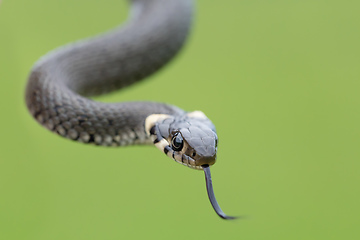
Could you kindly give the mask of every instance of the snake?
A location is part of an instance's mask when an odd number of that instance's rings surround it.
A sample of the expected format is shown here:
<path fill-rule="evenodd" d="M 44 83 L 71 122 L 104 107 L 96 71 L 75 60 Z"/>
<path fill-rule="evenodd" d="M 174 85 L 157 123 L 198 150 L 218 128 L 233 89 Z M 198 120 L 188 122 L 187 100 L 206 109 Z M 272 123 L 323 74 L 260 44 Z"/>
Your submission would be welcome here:
<path fill-rule="evenodd" d="M 165 103 L 146 101 L 141 101 L 106 103 L 93 100 L 93 96 L 104 94 L 129 86 L 155 73 L 173 59 L 184 45 L 191 29 L 194 16 L 194 0 L 128 0 L 131 7 L 128 19 L 121 25 L 102 34 L 65 45 L 51 51 L 39 59 L 30 71 L 25 92 L 26 105 L 30 113 L 36 121 L 49 130 L 63 137 L 83 143 L 104 146 L 120 146 L 152 144 L 176 162 L 194 169 L 204 171 L 207 192 L 211 204 L 216 213 L 223 219 L 235 219 L 236 217 L 226 215 L 221 209 L 214 195 L 210 168 L 216 160 L 218 138 L 215 126 L 202 111 L 186 111 L 172 105 Z"/>

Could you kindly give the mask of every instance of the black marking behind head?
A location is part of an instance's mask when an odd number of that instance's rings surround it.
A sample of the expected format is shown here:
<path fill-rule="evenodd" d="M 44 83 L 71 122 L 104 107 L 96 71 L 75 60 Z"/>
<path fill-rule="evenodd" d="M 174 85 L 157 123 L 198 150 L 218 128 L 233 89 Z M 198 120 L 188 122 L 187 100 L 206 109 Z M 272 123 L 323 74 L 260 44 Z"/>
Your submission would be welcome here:
<path fill-rule="evenodd" d="M 152 126 L 150 130 L 150 134 L 153 135 L 155 135 L 155 126 Z"/>
<path fill-rule="evenodd" d="M 171 147 L 167 146 L 164 148 L 164 152 L 167 156 L 167 154 L 170 150 L 170 148 Z"/>

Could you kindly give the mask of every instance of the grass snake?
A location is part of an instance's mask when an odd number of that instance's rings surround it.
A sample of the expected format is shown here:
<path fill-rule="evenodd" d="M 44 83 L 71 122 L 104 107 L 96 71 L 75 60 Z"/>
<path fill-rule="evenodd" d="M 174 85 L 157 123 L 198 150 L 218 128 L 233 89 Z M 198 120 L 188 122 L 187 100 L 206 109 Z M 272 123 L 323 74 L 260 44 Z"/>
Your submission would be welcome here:
<path fill-rule="evenodd" d="M 178 162 L 191 168 L 204 170 L 209 199 L 216 213 L 223 219 L 233 219 L 234 217 L 225 215 L 217 203 L 213 190 L 210 172 L 210 166 L 215 163 L 217 147 L 217 135 L 213 123 L 200 111 L 187 112 L 175 106 L 163 103 L 151 102 L 135 102 L 105 103 L 92 100 L 87 97 L 106 93 L 119 89 L 139 81 L 156 72 L 172 59 L 184 44 L 190 29 L 193 16 L 193 0 L 131 0 L 131 14 L 126 23 L 104 34 L 67 45 L 54 50 L 42 57 L 34 66 L 30 74 L 26 89 L 26 104 L 32 116 L 42 125 L 54 133 L 79 142 L 105 146 L 123 146 L 135 144 L 153 144 L 171 158 Z"/>

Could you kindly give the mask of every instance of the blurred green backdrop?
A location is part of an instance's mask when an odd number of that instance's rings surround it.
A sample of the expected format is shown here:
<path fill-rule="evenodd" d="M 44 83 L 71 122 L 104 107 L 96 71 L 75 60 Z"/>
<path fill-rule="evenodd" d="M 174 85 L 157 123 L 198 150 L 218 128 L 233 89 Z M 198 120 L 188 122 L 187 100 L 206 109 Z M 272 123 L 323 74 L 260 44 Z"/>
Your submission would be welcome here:
<path fill-rule="evenodd" d="M 29 69 L 39 57 L 57 46 L 104 31 L 117 25 L 127 18 L 128 6 L 124 1 L 111 0 L 95 1 L 33 0 L 3 1 L 0 7 L 0 102 L 1 106 L 0 171 L 0 240 L 35 239 L 223 239 L 360 239 L 360 192 L 359 188 L 360 176 L 360 111 L 360 30 L 360 2 L 347 0 L 259 1 L 229 0 L 197 0 L 197 16 L 191 37 L 186 47 L 179 57 L 162 71 L 143 83 L 114 94 L 101 97 L 101 101 L 152 100 L 169 102 L 187 110 L 202 110 L 211 118 L 217 127 L 219 138 L 218 162 L 212 168 L 215 192 L 224 211 L 229 214 L 249 216 L 244 220 L 226 222 L 217 217 L 207 198 L 203 173 L 176 164 L 153 147 L 104 148 L 79 144 L 59 137 L 44 129 L 31 118 L 24 104 L 24 89 Z M 152 93 L 158 89 L 172 88 L 161 96 Z M 190 98 L 178 98 L 184 91 Z"/>

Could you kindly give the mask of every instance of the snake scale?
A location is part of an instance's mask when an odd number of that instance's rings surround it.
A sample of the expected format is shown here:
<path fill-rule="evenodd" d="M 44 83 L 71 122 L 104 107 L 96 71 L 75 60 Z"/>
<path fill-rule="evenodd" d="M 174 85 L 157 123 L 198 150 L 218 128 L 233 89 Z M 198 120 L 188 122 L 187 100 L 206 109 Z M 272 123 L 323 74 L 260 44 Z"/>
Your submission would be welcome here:
<path fill-rule="evenodd" d="M 107 146 L 122 146 L 136 144 L 153 144 L 175 161 L 192 168 L 204 170 L 209 199 L 216 213 L 223 219 L 233 219 L 234 217 L 225 215 L 217 203 L 213 190 L 209 166 L 215 164 L 217 147 L 217 137 L 215 128 L 211 121 L 201 111 L 187 112 L 175 106 L 163 103 L 151 102 L 140 102 L 102 103 L 87 98 L 119 89 L 139 81 L 156 72 L 172 59 L 179 51 L 184 44 L 190 30 L 193 16 L 193 0 L 131 0 L 131 15 L 125 24 L 99 36 L 83 40 L 55 49 L 41 58 L 34 66 L 30 74 L 26 89 L 26 104 L 32 116 L 42 125 L 51 131 L 67 138 L 84 143 Z"/>

